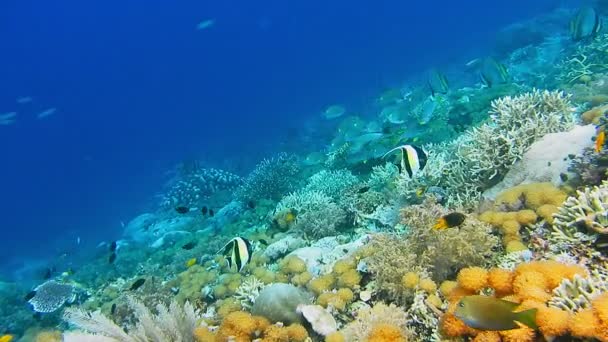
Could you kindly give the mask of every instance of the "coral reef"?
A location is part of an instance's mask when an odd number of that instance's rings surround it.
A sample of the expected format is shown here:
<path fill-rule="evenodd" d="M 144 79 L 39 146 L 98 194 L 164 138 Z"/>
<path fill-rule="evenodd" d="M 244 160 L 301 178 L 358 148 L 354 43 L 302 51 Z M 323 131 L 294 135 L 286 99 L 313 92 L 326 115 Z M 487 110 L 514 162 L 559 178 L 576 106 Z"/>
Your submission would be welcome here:
<path fill-rule="evenodd" d="M 407 329 L 407 314 L 397 306 L 393 305 L 387 305 L 382 303 L 378 303 L 371 307 L 364 307 L 357 311 L 356 318 L 339 331 L 346 341 L 369 341 L 373 332 L 375 336 L 383 334 L 377 329 L 390 330 L 391 332 L 390 336 L 398 338 L 394 340 L 388 339 L 378 339 L 378 341 L 396 341 L 403 340 L 411 334 Z"/>

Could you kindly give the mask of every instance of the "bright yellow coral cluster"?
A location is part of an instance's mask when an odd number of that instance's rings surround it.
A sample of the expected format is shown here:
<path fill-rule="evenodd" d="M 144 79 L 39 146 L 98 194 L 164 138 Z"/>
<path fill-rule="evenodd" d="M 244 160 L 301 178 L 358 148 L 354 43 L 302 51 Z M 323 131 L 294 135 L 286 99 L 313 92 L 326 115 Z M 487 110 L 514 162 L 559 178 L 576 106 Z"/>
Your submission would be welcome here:
<path fill-rule="evenodd" d="M 212 332 L 206 327 L 199 327 L 194 330 L 194 337 L 197 342 L 218 342 L 222 341 L 249 342 L 257 338 L 261 342 L 303 342 L 308 338 L 308 334 L 305 328 L 298 324 L 293 324 L 285 327 L 277 325 L 271 325 L 265 318 L 252 315 L 246 312 L 241 311 L 237 311 L 231 313 L 224 318 L 217 332 Z"/>
<path fill-rule="evenodd" d="M 457 284 L 447 297 L 450 303 L 447 312 L 442 319 L 441 325 L 442 331 L 447 337 L 475 336 L 474 341 L 533 341 L 536 337 L 534 330 L 524 327 L 507 331 L 495 332 L 481 332 L 468 327 L 453 315 L 457 302 L 464 296 L 479 293 L 482 289 L 491 288 L 494 292 L 496 297 L 519 303 L 518 311 L 533 308 L 537 308 L 536 322 L 539 328 L 540 333 L 547 337 L 562 336 L 568 334 L 575 336 L 602 339 L 608 337 L 601 335 L 604 331 L 608 331 L 608 294 L 604 294 L 598 297 L 592 302 L 593 308 L 579 312 L 571 316 L 569 312 L 546 306 L 553 290 L 565 279 L 572 280 L 575 275 L 586 276 L 586 270 L 578 265 L 568 265 L 553 261 L 537 261 L 521 264 L 512 271 L 498 268 L 487 270 L 477 267 L 461 269 L 457 277 Z"/>
<path fill-rule="evenodd" d="M 503 236 L 503 243 L 508 253 L 527 249 L 523 243 L 519 232 L 521 227 L 529 226 L 537 222 L 539 217 L 550 223 L 553 221 L 553 214 L 557 212 L 558 208 L 567 197 L 567 194 L 550 183 L 531 183 L 528 184 L 516 186 L 505 191 L 498 195 L 495 202 L 495 210 L 486 211 L 479 216 L 480 220 L 490 224 L 499 229 Z"/>

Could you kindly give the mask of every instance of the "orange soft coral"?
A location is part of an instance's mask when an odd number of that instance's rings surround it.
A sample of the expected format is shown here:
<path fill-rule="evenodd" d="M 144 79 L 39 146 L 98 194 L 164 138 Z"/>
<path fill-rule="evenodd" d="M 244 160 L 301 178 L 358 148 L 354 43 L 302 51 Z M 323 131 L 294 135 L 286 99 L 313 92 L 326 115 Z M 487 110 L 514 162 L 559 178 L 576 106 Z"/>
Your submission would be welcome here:
<path fill-rule="evenodd" d="M 538 272 L 534 271 L 529 271 L 527 272 L 523 272 L 516 275 L 513 281 L 513 287 L 514 293 L 519 294 L 524 292 L 528 289 L 532 287 L 536 287 L 545 290 L 549 289 L 547 280 L 543 273 Z"/>
<path fill-rule="evenodd" d="M 459 286 L 466 290 L 476 292 L 480 290 L 488 285 L 488 271 L 480 267 L 469 267 L 461 270 L 458 274 L 457 279 Z"/>
<path fill-rule="evenodd" d="M 229 314 L 225 317 L 217 332 L 216 338 L 220 341 L 228 340 L 232 335 L 236 342 L 246 341 L 250 341 L 257 331 L 258 333 L 265 324 L 261 324 L 264 320 L 260 318 L 255 318 L 249 313 L 241 311 L 237 311 Z"/>
<path fill-rule="evenodd" d="M 378 324 L 373 326 L 369 335 L 366 342 L 405 342 L 407 341 L 405 337 L 401 332 L 399 328 L 393 325 L 389 324 Z"/>
<path fill-rule="evenodd" d="M 527 327 L 521 327 L 521 328 L 503 331 L 500 331 L 499 334 L 501 335 L 503 342 L 530 342 L 534 341 L 535 335 L 535 331 Z"/>
<path fill-rule="evenodd" d="M 595 298 L 592 302 L 592 307 L 595 315 L 600 319 L 602 323 L 608 325 L 608 292 L 602 294 Z"/>
<path fill-rule="evenodd" d="M 488 285 L 493 288 L 498 296 L 502 296 L 513 293 L 513 288 L 512 284 L 513 280 L 513 273 L 508 270 L 495 268 L 488 271 Z"/>
<path fill-rule="evenodd" d="M 536 322 L 538 326 L 540 331 L 547 337 L 552 336 L 558 336 L 565 335 L 568 331 L 568 323 L 570 316 L 568 312 L 561 310 L 557 308 L 547 307 L 540 307 L 537 312 L 536 317 Z"/>
<path fill-rule="evenodd" d="M 449 312 L 443 315 L 441 322 L 441 330 L 444 335 L 451 338 L 456 337 L 462 336 L 468 332 L 468 327 L 459 319 Z"/>
<path fill-rule="evenodd" d="M 494 331 L 483 331 L 476 335 L 474 339 L 471 341 L 476 342 L 501 342 L 501 338 L 498 332 Z"/>
<path fill-rule="evenodd" d="M 593 311 L 590 309 L 586 309 L 578 312 L 572 315 L 568 323 L 570 332 L 571 332 L 572 336 L 582 338 L 593 338 L 596 334 L 596 332 L 600 325 L 599 319 L 595 316 Z"/>

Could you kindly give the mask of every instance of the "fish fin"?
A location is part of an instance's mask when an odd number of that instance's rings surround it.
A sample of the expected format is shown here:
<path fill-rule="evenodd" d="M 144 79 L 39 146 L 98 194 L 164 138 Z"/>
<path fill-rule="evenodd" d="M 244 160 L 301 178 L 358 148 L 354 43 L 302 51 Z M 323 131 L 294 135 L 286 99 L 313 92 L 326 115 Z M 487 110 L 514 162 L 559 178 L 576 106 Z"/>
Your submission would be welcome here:
<path fill-rule="evenodd" d="M 508 305 L 509 309 L 513 311 L 514 310 L 521 304 L 514 302 L 502 299 L 500 299 L 504 304 Z"/>
<path fill-rule="evenodd" d="M 515 315 L 515 320 L 531 328 L 536 330 L 538 327 L 536 323 L 536 316 L 537 310 L 538 309 L 535 308 L 527 310 L 520 312 L 516 312 Z"/>
<path fill-rule="evenodd" d="M 382 157 L 383 158 L 384 158 L 389 154 L 395 151 L 403 148 L 408 145 L 401 145 L 403 146 L 399 146 L 392 149 L 385 153 Z"/>

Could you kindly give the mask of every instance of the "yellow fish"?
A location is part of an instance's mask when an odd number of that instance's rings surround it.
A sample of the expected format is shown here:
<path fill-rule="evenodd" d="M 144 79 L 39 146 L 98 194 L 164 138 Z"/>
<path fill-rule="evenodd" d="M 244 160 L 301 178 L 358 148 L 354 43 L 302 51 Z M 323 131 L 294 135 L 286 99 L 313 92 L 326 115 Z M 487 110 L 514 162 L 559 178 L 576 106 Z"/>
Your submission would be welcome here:
<path fill-rule="evenodd" d="M 11 342 L 13 340 L 13 336 L 8 334 L 6 335 L 0 336 L 0 342 Z"/>
<path fill-rule="evenodd" d="M 597 135 L 595 141 L 595 152 L 598 153 L 602 150 L 605 143 L 606 135 L 605 131 L 602 129 Z"/>
<path fill-rule="evenodd" d="M 196 258 L 192 258 L 188 260 L 185 263 L 186 267 L 191 267 L 197 263 L 197 259 Z"/>
<path fill-rule="evenodd" d="M 488 296 L 478 295 L 464 296 L 460 301 L 454 313 L 455 316 L 461 320 L 468 326 L 476 329 L 494 331 L 498 331 L 515 329 L 520 327 L 517 322 L 521 323 L 533 329 L 537 328 L 535 320 L 537 308 L 519 312 L 513 312 L 520 304 Z"/>

